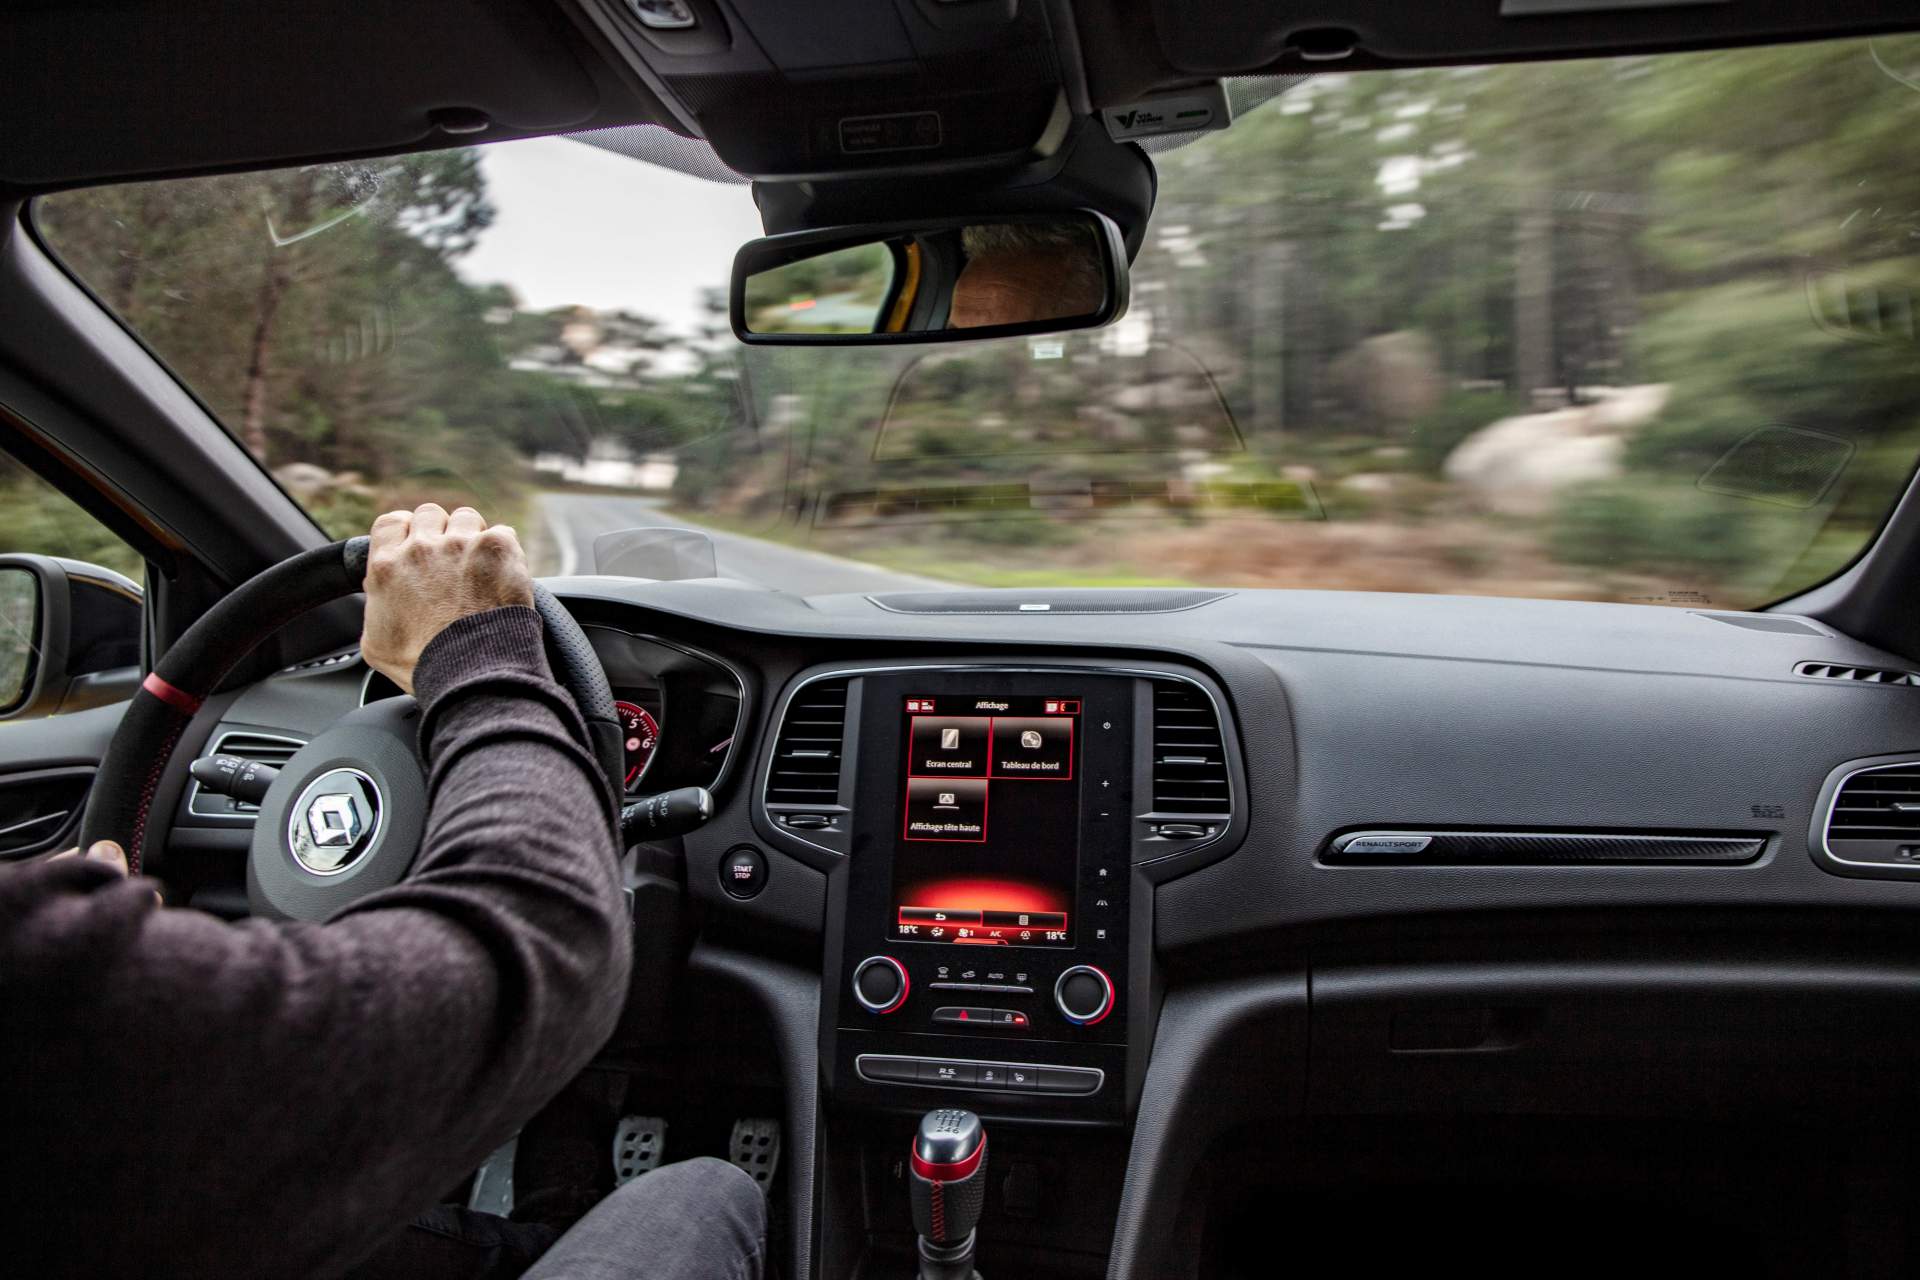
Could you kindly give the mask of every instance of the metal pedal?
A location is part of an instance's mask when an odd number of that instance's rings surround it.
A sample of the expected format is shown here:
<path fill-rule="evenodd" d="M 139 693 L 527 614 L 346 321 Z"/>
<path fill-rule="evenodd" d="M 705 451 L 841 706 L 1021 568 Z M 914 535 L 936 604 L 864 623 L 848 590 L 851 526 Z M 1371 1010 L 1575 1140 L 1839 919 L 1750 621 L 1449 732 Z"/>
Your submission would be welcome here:
<path fill-rule="evenodd" d="M 730 1161 L 754 1178 L 764 1193 L 768 1192 L 777 1169 L 781 1151 L 781 1127 L 778 1120 L 765 1118 L 746 1118 L 735 1121 L 729 1145 Z"/>
<path fill-rule="evenodd" d="M 613 1162 L 617 1187 L 659 1167 L 664 1151 L 667 1121 L 659 1117 L 629 1115 L 621 1118 L 616 1125 L 613 1147 Z"/>
<path fill-rule="evenodd" d="M 518 1139 L 517 1134 L 488 1156 L 475 1174 L 468 1204 L 468 1209 L 503 1217 L 510 1216 L 514 1206 L 513 1171 Z"/>

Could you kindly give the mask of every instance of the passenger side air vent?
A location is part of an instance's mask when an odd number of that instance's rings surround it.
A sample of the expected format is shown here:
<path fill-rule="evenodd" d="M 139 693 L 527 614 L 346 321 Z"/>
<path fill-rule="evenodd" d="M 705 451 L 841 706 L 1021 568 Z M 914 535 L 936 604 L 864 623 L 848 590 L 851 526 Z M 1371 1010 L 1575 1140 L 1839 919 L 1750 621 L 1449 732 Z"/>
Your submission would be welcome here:
<path fill-rule="evenodd" d="M 1201 688 L 1185 681 L 1158 678 L 1153 681 L 1152 807 L 1156 814 L 1229 818 L 1232 810 L 1232 791 L 1228 760 L 1221 726 L 1211 700 Z"/>
<path fill-rule="evenodd" d="M 1795 668 L 1795 674 L 1807 677 L 1895 685 L 1920 686 L 1920 674 L 1897 670 L 1810 661 L 1799 663 Z"/>
<path fill-rule="evenodd" d="M 1855 772 L 1843 781 L 1836 792 L 1826 827 L 1826 841 L 1830 854 L 1841 861 L 1879 863 L 1920 862 L 1920 761 Z"/>
<path fill-rule="evenodd" d="M 251 731 L 229 731 L 216 738 L 207 753 L 233 755 L 279 769 L 305 744 L 302 740 Z M 240 802 L 229 797 L 203 793 L 197 781 L 192 784 L 188 799 L 189 813 L 202 817 L 227 818 L 250 821 L 257 810 L 257 806 Z"/>

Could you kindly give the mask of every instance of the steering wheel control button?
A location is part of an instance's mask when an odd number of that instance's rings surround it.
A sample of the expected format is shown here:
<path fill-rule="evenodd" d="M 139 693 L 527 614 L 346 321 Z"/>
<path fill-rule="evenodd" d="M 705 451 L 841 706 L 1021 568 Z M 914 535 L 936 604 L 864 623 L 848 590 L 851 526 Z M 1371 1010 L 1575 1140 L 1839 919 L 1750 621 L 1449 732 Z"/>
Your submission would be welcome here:
<path fill-rule="evenodd" d="M 765 887 L 768 876 L 768 865 L 764 856 L 753 846 L 742 845 L 730 850 L 720 863 L 719 876 L 722 888 L 730 897 L 744 901 L 756 897 Z"/>
<path fill-rule="evenodd" d="M 310 874 L 325 876 L 337 875 L 351 867 L 372 845 L 380 825 L 382 804 L 379 789 L 368 775 L 356 769 L 335 769 L 311 781 L 291 808 L 287 827 L 288 848 L 296 862 Z"/>
<path fill-rule="evenodd" d="M 279 773 L 279 769 L 264 762 L 227 754 L 218 754 L 194 760 L 189 767 L 190 776 L 199 783 L 202 791 L 228 797 L 237 803 L 257 808 Z"/>
<path fill-rule="evenodd" d="M 1114 990 L 1111 981 L 1103 971 L 1091 965 L 1078 965 L 1063 971 L 1056 982 L 1054 994 L 1056 1006 L 1066 1020 L 1078 1026 L 1096 1025 L 1110 1014 L 1114 1001 Z"/>
<path fill-rule="evenodd" d="M 874 956 L 862 961 L 853 974 L 853 993 L 857 1002 L 870 1013 L 881 1015 L 893 1013 L 905 1003 L 910 989 L 910 980 L 906 969 L 898 961 L 886 956 Z"/>
<path fill-rule="evenodd" d="M 1039 1072 L 1039 1092 L 1045 1094 L 1086 1096 L 1095 1092 L 1101 1087 L 1102 1077 L 1100 1072 L 1089 1069 L 1042 1066 Z"/>

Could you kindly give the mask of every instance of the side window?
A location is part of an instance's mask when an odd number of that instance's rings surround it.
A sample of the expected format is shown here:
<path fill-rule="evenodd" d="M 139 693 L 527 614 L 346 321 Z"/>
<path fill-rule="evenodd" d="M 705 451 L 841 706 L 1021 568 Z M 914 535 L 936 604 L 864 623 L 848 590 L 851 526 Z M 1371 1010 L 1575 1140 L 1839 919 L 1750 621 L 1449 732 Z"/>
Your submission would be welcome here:
<path fill-rule="evenodd" d="M 83 709 L 131 696 L 138 674 L 142 621 L 141 584 L 146 566 L 139 555 L 69 498 L 5 455 L 0 455 L 0 719 L 26 719 Z"/>

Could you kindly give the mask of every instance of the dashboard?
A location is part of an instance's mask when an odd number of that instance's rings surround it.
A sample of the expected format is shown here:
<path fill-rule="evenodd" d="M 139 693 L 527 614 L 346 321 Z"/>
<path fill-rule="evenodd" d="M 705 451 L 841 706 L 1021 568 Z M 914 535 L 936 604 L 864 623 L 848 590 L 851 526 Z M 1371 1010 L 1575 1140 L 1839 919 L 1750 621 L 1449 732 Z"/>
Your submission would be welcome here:
<path fill-rule="evenodd" d="M 622 721 L 629 796 L 692 786 L 716 788 L 733 762 L 744 693 L 743 677 L 722 658 L 669 640 L 608 625 L 593 625 L 584 629 L 608 675 Z"/>
<path fill-rule="evenodd" d="M 780 1033 L 793 1124 L 820 1128 L 796 1220 L 880 1212 L 834 1151 L 865 1152 L 870 1118 L 964 1104 L 992 1122 L 1123 1136 L 1123 1157 L 1096 1188 L 1117 1267 L 1147 1274 L 1203 1154 L 1256 1116 L 1482 1110 L 1676 1116 L 1725 1105 L 1869 1110 L 1902 1085 L 1899 1063 L 1920 1046 L 1920 801 L 1920 703 L 1920 687 L 1845 673 L 1901 671 L 1902 662 L 1811 619 L 1622 605 L 1307 592 L 1049 591 L 800 597 L 728 584 L 581 577 L 549 583 L 580 620 L 632 717 L 631 792 L 706 785 L 717 809 L 675 852 L 685 890 L 708 922 L 695 958 L 753 996 Z M 206 733 L 304 740 L 356 703 L 367 677 L 353 655 L 283 674 L 209 706 Z M 183 796 L 174 841 L 206 850 L 248 819 L 193 811 Z M 1609 1070 L 1622 1047 L 1656 1044 L 1662 1069 Z M 1821 1066 L 1848 1036 L 1875 1046 L 1838 1076 Z"/>
<path fill-rule="evenodd" d="M 723 658 L 659 637 L 604 624 L 583 628 L 607 674 L 624 734 L 626 794 L 633 796 L 684 787 L 717 787 L 733 762 L 744 693 L 743 675 Z M 339 668 L 357 670 L 362 676 L 359 705 L 402 695 L 389 679 L 362 666 L 354 652 L 348 650 L 290 670 L 283 676 L 297 676 Z M 188 797 L 196 812 L 212 808 L 196 795 Z M 245 806 L 231 806 L 231 811 L 246 814 Z"/>

